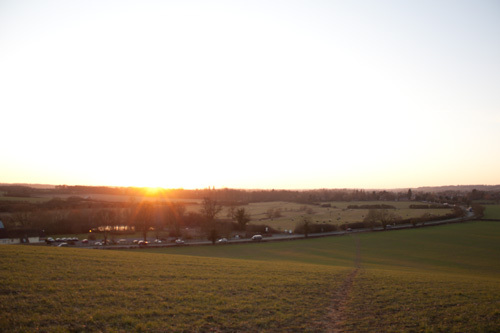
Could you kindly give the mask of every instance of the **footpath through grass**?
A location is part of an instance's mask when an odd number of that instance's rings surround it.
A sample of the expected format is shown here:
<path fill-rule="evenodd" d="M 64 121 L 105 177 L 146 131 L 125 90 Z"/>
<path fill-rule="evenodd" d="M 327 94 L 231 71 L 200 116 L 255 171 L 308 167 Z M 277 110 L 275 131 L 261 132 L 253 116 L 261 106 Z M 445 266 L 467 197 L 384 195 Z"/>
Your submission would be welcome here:
<path fill-rule="evenodd" d="M 467 332 L 500 331 L 500 222 L 471 222 L 460 224 L 446 225 L 406 230 L 358 234 L 347 236 L 278 243 L 254 244 L 233 246 L 228 251 L 224 246 L 169 249 L 163 251 L 192 256 L 214 256 L 240 258 L 258 258 L 264 261 L 271 261 L 308 262 L 324 265 L 334 265 L 345 264 L 353 259 L 355 238 L 359 247 L 360 272 L 354 280 L 343 315 L 342 329 L 349 331 L 444 331 Z"/>
<path fill-rule="evenodd" d="M 26 246 L 0 246 L 0 327 L 6 331 L 152 331 L 324 331 L 332 326 L 327 321 L 336 318 L 333 327 L 351 331 L 443 331 L 470 332 L 500 331 L 500 222 L 470 222 L 461 224 L 285 242 L 118 251 Z M 358 274 L 350 275 L 359 265 Z M 335 310 L 336 316 L 328 315 Z"/>

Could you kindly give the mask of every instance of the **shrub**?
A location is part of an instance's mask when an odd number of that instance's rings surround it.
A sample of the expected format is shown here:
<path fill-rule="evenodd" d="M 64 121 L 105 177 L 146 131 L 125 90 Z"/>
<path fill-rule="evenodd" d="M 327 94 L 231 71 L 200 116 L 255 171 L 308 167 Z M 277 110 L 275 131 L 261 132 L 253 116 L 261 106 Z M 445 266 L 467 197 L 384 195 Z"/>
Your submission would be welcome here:
<path fill-rule="evenodd" d="M 336 225 L 329 224 L 315 223 L 310 223 L 308 226 L 308 233 L 318 233 L 327 232 L 338 231 L 339 229 L 340 228 Z M 294 230 L 294 233 L 303 234 L 305 234 L 305 223 L 303 222 L 298 222 Z"/>

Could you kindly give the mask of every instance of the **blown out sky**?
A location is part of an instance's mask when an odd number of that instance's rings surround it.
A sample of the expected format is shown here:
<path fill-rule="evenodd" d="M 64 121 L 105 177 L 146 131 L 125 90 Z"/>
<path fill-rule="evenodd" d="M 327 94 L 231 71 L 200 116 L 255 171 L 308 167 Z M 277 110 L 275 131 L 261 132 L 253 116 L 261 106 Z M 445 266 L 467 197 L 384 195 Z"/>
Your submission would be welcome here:
<path fill-rule="evenodd" d="M 279 1 L 162 1 L 144 0 L 50 1 L 4 0 L 0 2 L 0 182 L 202 188 L 207 186 L 241 188 L 385 188 L 469 184 L 500 184 L 500 1 L 319 1 L 315 0 Z"/>

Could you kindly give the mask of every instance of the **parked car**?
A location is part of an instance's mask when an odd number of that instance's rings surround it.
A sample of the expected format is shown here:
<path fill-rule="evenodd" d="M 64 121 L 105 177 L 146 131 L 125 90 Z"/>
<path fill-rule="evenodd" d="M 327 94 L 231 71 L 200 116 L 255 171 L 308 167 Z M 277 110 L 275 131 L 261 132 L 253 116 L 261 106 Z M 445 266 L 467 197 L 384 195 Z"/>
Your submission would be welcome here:
<path fill-rule="evenodd" d="M 148 245 L 149 243 L 149 242 L 141 240 L 140 242 L 139 240 L 137 244 L 140 246 L 138 247 L 144 247 Z"/>
<path fill-rule="evenodd" d="M 177 245 L 181 245 L 185 244 L 184 240 L 180 239 L 176 239 L 175 242 Z"/>
<path fill-rule="evenodd" d="M 95 241 L 94 246 L 101 246 L 104 244 L 101 242 L 96 242 Z"/>
<path fill-rule="evenodd" d="M 88 239 L 83 239 L 81 242 L 81 243 L 86 244 L 89 242 Z"/>
<path fill-rule="evenodd" d="M 255 235 L 251 237 L 252 241 L 261 241 L 263 239 L 262 235 Z"/>
<path fill-rule="evenodd" d="M 220 238 L 222 239 L 217 240 L 217 243 L 222 244 L 222 243 L 226 243 L 229 241 L 225 238 Z"/>

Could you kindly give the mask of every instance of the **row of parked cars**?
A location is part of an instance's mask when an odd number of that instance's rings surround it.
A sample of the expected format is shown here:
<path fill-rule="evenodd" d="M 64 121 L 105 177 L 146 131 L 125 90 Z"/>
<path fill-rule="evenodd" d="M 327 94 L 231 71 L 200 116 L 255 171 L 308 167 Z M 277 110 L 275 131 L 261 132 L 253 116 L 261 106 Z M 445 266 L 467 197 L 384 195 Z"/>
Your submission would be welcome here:
<path fill-rule="evenodd" d="M 79 240 L 77 237 L 63 238 L 57 238 L 55 239 L 51 237 L 46 238 L 46 240 L 47 243 L 62 242 L 75 242 Z"/>
<path fill-rule="evenodd" d="M 92 244 L 93 246 L 116 245 L 131 243 L 140 247 L 146 247 L 150 242 L 142 240 L 135 240 L 131 241 L 126 239 L 121 239 L 117 241 L 114 240 L 106 242 L 102 241 L 96 241 Z M 48 237 L 46 240 L 47 244 L 51 245 L 55 244 L 60 247 L 73 245 L 80 240 L 76 237 L 64 238 L 56 238 Z M 264 238 L 258 234 L 251 237 L 251 241 L 260 241 Z M 217 244 L 225 244 L 229 242 L 227 238 L 221 238 L 216 241 Z M 177 245 L 184 245 L 185 241 L 179 238 L 172 241 Z M 155 239 L 152 243 L 157 244 L 167 243 L 167 240 Z M 88 244 L 90 243 L 88 239 L 84 239 L 80 242 L 83 244 Z M 234 238 L 239 239 L 239 236 Z"/>

